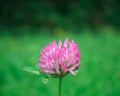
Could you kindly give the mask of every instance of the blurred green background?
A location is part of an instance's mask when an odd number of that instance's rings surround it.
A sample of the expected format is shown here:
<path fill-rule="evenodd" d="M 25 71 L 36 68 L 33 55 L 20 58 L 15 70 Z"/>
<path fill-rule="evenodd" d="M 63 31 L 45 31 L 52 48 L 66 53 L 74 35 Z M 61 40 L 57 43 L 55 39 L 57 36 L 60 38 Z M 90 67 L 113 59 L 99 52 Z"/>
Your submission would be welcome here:
<path fill-rule="evenodd" d="M 62 96 L 120 96 L 120 10 L 120 0 L 99 0 L 101 1 L 95 0 L 0 0 L 0 96 L 57 96 L 58 92 L 57 87 L 58 89 L 58 79 L 50 79 L 47 85 L 42 82 L 41 77 L 25 72 L 23 69 L 24 66 L 28 66 L 36 68 L 40 53 L 40 50 L 49 43 L 54 40 L 58 41 L 60 38 L 63 42 L 66 37 L 70 39 L 75 41 L 79 46 L 81 54 L 81 59 L 80 61 L 81 65 L 79 69 L 79 73 L 75 77 L 69 74 L 68 76 L 64 78 L 62 89 Z"/>

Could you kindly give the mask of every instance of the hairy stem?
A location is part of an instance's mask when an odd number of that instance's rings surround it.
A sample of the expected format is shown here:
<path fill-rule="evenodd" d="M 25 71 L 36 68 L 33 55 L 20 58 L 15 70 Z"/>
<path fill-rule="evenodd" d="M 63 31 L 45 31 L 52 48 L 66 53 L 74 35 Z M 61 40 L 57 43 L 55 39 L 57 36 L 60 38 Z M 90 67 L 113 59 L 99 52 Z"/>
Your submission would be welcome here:
<path fill-rule="evenodd" d="M 59 91 L 58 96 L 61 96 L 61 91 L 62 81 L 62 77 L 59 77 Z"/>

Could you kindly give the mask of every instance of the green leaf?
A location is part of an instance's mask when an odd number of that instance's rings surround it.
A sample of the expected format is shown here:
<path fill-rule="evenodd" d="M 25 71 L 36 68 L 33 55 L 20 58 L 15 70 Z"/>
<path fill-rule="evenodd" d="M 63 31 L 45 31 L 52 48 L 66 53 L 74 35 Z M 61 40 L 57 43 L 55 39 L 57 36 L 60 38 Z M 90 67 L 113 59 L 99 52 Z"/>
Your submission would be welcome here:
<path fill-rule="evenodd" d="M 23 69 L 24 71 L 37 75 L 39 75 L 40 79 L 43 84 L 47 84 L 49 79 L 50 77 L 51 79 L 51 75 L 48 73 L 41 72 L 38 66 L 35 67 L 35 68 L 27 66 L 26 65 Z"/>
<path fill-rule="evenodd" d="M 41 80 L 43 84 L 47 84 L 49 79 L 45 77 L 42 77 Z"/>
<path fill-rule="evenodd" d="M 22 69 L 25 71 L 33 74 L 40 75 L 39 69 L 38 71 L 37 69 L 27 66 L 26 66 Z"/>
<path fill-rule="evenodd" d="M 75 73 L 76 74 L 80 71 L 77 69 L 74 71 Z"/>
<path fill-rule="evenodd" d="M 51 75 L 49 73 L 39 72 L 42 74 L 40 75 L 46 78 L 51 78 Z"/>

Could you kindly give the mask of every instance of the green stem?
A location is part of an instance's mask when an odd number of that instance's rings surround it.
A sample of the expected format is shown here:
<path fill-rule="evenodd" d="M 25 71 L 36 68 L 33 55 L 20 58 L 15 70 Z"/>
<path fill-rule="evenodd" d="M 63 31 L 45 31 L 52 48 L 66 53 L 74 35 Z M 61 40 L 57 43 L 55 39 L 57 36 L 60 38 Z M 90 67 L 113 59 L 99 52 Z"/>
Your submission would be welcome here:
<path fill-rule="evenodd" d="M 59 95 L 57 96 L 61 96 L 61 91 L 62 81 L 62 77 L 59 77 Z"/>

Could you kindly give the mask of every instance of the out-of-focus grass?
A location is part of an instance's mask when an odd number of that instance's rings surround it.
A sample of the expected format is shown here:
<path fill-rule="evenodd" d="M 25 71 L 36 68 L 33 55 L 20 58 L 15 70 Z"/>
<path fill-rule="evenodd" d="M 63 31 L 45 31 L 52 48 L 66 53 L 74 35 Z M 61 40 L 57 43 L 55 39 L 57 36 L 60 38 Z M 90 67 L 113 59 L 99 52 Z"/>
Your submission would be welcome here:
<path fill-rule="evenodd" d="M 14 38 L 16 37 L 10 36 L 6 36 L 0 37 L 0 96 L 57 96 L 58 79 L 50 79 L 50 81 L 48 84 L 44 85 L 39 77 L 33 75 L 23 71 L 22 68 L 25 66 L 31 66 L 36 67 L 39 56 L 39 53 L 42 48 L 53 40 L 59 41 L 57 40 L 61 39 L 64 40 L 66 36 L 67 37 L 74 40 L 79 46 L 79 48 L 81 52 L 81 65 L 79 71 L 79 73 L 75 77 L 71 75 L 66 76 L 64 79 L 62 87 L 62 96 L 120 96 L 120 42 L 120 36 L 112 33 L 108 33 L 104 34 L 99 34 L 95 35 L 87 34 L 66 34 L 63 36 L 47 36 L 43 35 L 25 36 Z"/>

